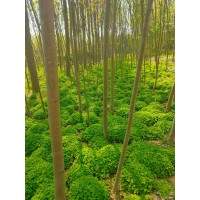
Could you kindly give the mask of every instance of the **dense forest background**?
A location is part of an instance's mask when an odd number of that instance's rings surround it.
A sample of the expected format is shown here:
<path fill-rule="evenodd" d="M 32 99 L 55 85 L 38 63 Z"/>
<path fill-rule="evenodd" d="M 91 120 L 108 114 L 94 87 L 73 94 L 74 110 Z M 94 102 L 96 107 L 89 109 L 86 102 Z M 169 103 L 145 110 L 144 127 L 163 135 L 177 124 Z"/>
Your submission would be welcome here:
<path fill-rule="evenodd" d="M 145 41 L 145 25 L 148 8 L 147 1 L 111 1 L 110 7 L 101 1 L 93 1 L 85 4 L 81 2 L 67 2 L 66 7 L 61 1 L 55 1 L 52 14 L 55 33 L 54 37 L 55 43 L 54 49 L 47 43 L 48 30 L 40 20 L 42 14 L 46 21 L 45 12 L 45 4 L 41 6 L 40 14 L 38 3 L 33 1 L 27 1 L 25 10 L 26 36 L 26 73 L 25 77 L 26 85 L 25 95 L 26 115 L 26 199 L 53 199 L 56 192 L 55 157 L 50 153 L 55 150 L 50 145 L 55 141 L 52 134 L 53 126 L 50 121 L 55 122 L 55 115 L 51 118 L 50 105 L 48 87 L 48 78 L 52 78 L 50 71 L 48 59 L 56 59 L 54 64 L 58 67 L 58 78 L 55 82 L 59 88 L 59 108 L 60 128 L 55 129 L 62 132 L 63 155 L 60 160 L 64 159 L 66 197 L 70 199 L 83 199 L 92 195 L 91 199 L 98 199 L 117 198 L 117 193 L 123 199 L 133 199 L 174 198 L 174 188 L 172 179 L 174 172 L 174 150 L 173 143 L 169 137 L 173 131 L 174 109 L 174 64 L 175 60 L 174 49 L 174 24 L 174 1 L 156 1 L 152 5 L 149 23 Z M 122 171 L 118 173 L 123 149 L 127 146 L 126 156 L 123 165 Z M 116 175 L 119 175 L 120 187 L 116 183 Z M 137 82 L 137 74 L 139 70 L 141 73 Z M 133 100 L 134 110 L 129 106 Z M 127 122 L 132 127 L 129 133 Z M 137 84 L 139 90 L 134 94 Z M 129 135 L 127 145 L 125 136 Z M 131 111 L 135 113 L 131 120 Z M 142 44 L 146 45 L 142 52 Z M 51 48 L 55 50 L 51 54 Z M 92 185 L 88 189 L 87 185 Z M 67 30 L 69 34 L 67 39 Z M 68 24 L 67 28 L 66 15 Z M 113 188 L 114 185 L 119 187 Z"/>

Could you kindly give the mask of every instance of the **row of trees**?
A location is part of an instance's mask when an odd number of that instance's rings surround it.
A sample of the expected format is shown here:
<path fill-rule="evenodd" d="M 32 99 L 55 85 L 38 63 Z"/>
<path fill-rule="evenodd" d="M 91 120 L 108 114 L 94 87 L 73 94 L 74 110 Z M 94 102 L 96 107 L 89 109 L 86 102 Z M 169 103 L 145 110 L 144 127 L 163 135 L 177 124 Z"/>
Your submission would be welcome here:
<path fill-rule="evenodd" d="M 58 78 L 58 66 L 64 71 L 67 77 L 74 76 L 76 81 L 78 101 L 79 105 L 78 111 L 82 113 L 82 105 L 80 76 L 82 76 L 88 121 L 89 127 L 89 106 L 87 98 L 87 86 L 86 77 L 88 73 L 92 73 L 95 68 L 98 71 L 95 83 L 98 91 L 98 75 L 101 71 L 101 64 L 103 64 L 104 89 L 103 94 L 103 114 L 104 136 L 108 137 L 108 127 L 107 123 L 108 107 L 108 87 L 109 57 L 111 65 L 111 91 L 110 112 L 114 115 L 114 86 L 115 68 L 119 67 L 121 71 L 121 77 L 123 80 L 123 60 L 128 59 L 131 63 L 131 69 L 135 63 L 137 68 L 131 101 L 130 110 L 126 132 L 126 136 L 124 142 L 113 191 L 118 194 L 119 190 L 119 180 L 131 131 L 131 127 L 134 116 L 134 110 L 142 69 L 145 71 L 145 62 L 149 61 L 151 70 L 152 57 L 154 57 L 156 70 L 154 87 L 152 89 L 156 91 L 159 66 L 159 60 L 161 55 L 166 54 L 166 71 L 168 68 L 169 56 L 174 50 L 174 28 L 173 1 L 168 0 L 162 1 L 145 0 L 125 1 L 108 0 L 104 1 L 93 1 L 89 0 L 81 1 L 75 0 L 51 1 L 39 0 L 39 4 L 31 0 L 26 0 L 25 17 L 26 15 L 26 62 L 29 70 L 25 73 L 30 75 L 33 92 L 38 92 L 43 106 L 44 106 L 39 84 L 37 72 L 41 63 L 44 63 L 47 89 L 48 109 L 48 114 L 50 127 L 55 185 L 55 199 L 65 199 L 64 164 L 62 148 L 62 138 L 60 122 L 59 93 Z M 166 112 L 168 111 L 174 95 L 174 86 L 167 105 Z M 171 141 L 173 141 L 174 129 L 173 127 Z M 58 56 L 58 65 L 57 67 L 57 58 Z"/>

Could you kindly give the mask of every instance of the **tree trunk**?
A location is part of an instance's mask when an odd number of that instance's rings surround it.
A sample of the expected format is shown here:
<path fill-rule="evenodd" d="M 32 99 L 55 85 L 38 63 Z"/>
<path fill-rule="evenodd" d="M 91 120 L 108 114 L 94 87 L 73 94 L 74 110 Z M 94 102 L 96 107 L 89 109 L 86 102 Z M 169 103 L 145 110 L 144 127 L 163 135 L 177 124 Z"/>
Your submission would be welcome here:
<path fill-rule="evenodd" d="M 113 14 L 112 29 L 112 40 L 111 44 L 112 42 L 111 57 L 111 99 L 110 110 L 111 114 L 114 114 L 114 74 L 115 70 L 114 63 L 114 58 L 115 46 L 115 42 L 114 38 L 115 40 L 116 24 L 116 14 L 117 6 L 117 2 L 118 1 L 114 0 L 113 10 Z"/>
<path fill-rule="evenodd" d="M 172 145 L 175 141 L 175 118 L 174 118 L 172 127 L 170 133 L 169 139 L 169 143 Z"/>
<path fill-rule="evenodd" d="M 42 34 L 44 54 L 45 65 L 46 77 L 47 92 L 48 106 L 49 120 L 50 132 L 52 152 L 53 161 L 54 175 L 55 197 L 56 200 L 66 200 L 65 189 L 65 180 L 64 165 L 64 161 L 62 145 L 62 139 L 60 119 L 59 91 L 58 80 L 58 70 L 56 56 L 56 45 L 54 29 L 54 7 L 53 0 L 45 1 L 47 0 L 39 0 L 39 6 L 41 22 Z"/>
<path fill-rule="evenodd" d="M 66 52 L 66 75 L 69 76 L 70 76 L 70 44 L 69 31 L 68 18 L 67 5 L 66 0 L 63 0 L 63 13 L 65 28 L 65 36 Z"/>
<path fill-rule="evenodd" d="M 104 61 L 104 76 L 103 83 L 104 87 L 103 94 L 103 119 L 104 133 L 104 137 L 107 138 L 108 136 L 107 118 L 107 109 L 108 91 L 108 58 L 109 34 L 109 27 L 110 9 L 111 4 L 110 0 L 106 0 L 106 8 L 104 22 L 104 55 L 103 53 Z"/>
<path fill-rule="evenodd" d="M 27 3 L 26 1 L 25 10 L 25 50 L 26 58 L 28 66 L 28 67 L 30 74 L 32 86 L 32 90 L 34 94 L 35 93 L 39 92 L 40 88 L 39 87 L 38 75 L 37 74 L 35 61 L 33 52 L 33 48 L 32 44 L 30 31 L 29 24 L 28 14 L 27 7 Z"/>
<path fill-rule="evenodd" d="M 173 100 L 173 98 L 175 94 L 175 82 L 174 84 L 171 91 L 168 101 L 166 107 L 165 112 L 168 112 L 170 108 L 171 104 Z"/>
<path fill-rule="evenodd" d="M 121 172 L 123 165 L 125 157 L 126 150 L 128 146 L 128 143 L 131 131 L 132 123 L 134 115 L 134 111 L 135 107 L 136 99 L 137 96 L 140 79 L 142 67 L 142 65 L 144 54 L 146 43 L 147 38 L 149 21 L 152 7 L 153 0 L 149 0 L 147 6 L 146 13 L 143 26 L 142 42 L 141 46 L 138 60 L 137 67 L 135 82 L 133 88 L 132 96 L 130 104 L 130 109 L 127 127 L 126 129 L 126 133 L 124 141 L 121 155 L 119 163 L 115 181 L 113 189 L 113 192 L 119 193 L 119 183 Z"/>

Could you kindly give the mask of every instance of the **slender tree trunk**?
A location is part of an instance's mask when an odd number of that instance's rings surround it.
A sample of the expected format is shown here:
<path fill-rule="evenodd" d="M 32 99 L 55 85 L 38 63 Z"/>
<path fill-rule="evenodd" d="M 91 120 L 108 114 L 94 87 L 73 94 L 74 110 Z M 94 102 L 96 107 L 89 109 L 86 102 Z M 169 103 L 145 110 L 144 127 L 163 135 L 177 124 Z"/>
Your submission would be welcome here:
<path fill-rule="evenodd" d="M 25 50 L 26 58 L 28 66 L 28 67 L 30 74 L 32 86 L 32 91 L 35 93 L 39 92 L 40 88 L 39 87 L 38 75 L 37 74 L 35 61 L 33 52 L 33 48 L 31 38 L 30 30 L 29 26 L 29 22 L 27 8 L 27 3 L 26 1 L 25 12 Z"/>
<path fill-rule="evenodd" d="M 106 8 L 104 22 L 104 55 L 103 53 L 104 61 L 104 76 L 103 83 L 104 87 L 103 94 L 103 119 L 104 133 L 104 137 L 107 138 L 108 136 L 107 118 L 107 110 L 108 92 L 108 58 L 109 34 L 109 27 L 110 9 L 111 4 L 110 0 L 106 0 Z"/>
<path fill-rule="evenodd" d="M 137 67 L 135 82 L 133 88 L 132 96 L 130 104 L 130 109 L 127 127 L 126 129 L 126 133 L 124 141 L 121 155 L 119 163 L 115 181 L 113 189 L 113 192 L 119 193 L 119 183 L 121 172 L 123 165 L 125 157 L 125 155 L 128 145 L 129 138 L 130 136 L 133 118 L 134 116 L 134 112 L 137 95 L 139 86 L 140 77 L 141 75 L 142 65 L 144 54 L 146 43 L 148 31 L 149 22 L 152 6 L 153 0 L 148 0 L 148 1 L 145 18 L 144 20 L 142 36 L 142 42 L 139 55 Z"/>
<path fill-rule="evenodd" d="M 169 143 L 172 145 L 175 141 L 175 118 L 174 118 L 172 127 L 170 133 L 169 139 Z"/>
<path fill-rule="evenodd" d="M 26 110 L 28 114 L 29 117 L 31 117 L 31 113 L 30 110 L 27 99 L 26 94 L 25 96 L 25 100 Z"/>
<path fill-rule="evenodd" d="M 173 100 L 173 98 L 175 94 L 175 82 L 173 86 L 170 94 L 169 97 L 166 107 L 165 112 L 168 112 L 170 108 L 171 104 Z"/>
<path fill-rule="evenodd" d="M 39 0 L 39 6 L 41 22 L 42 31 L 42 35 L 44 50 L 45 65 L 46 77 L 47 93 L 48 105 L 49 121 L 51 141 L 52 152 L 54 172 L 55 199 L 56 200 L 66 200 L 65 189 L 65 180 L 64 165 L 64 161 L 62 145 L 62 139 L 60 119 L 59 91 L 58 80 L 58 71 L 56 57 L 56 45 L 54 29 L 54 7 L 53 0 L 45 1 L 47 0 Z"/>
<path fill-rule="evenodd" d="M 63 0 L 63 13 L 65 28 L 65 37 L 66 53 L 66 75 L 69 76 L 70 76 L 70 43 L 69 32 L 68 17 L 67 5 L 66 0 Z"/>
<path fill-rule="evenodd" d="M 112 42 L 111 57 L 111 99 L 110 110 L 111 114 L 114 114 L 114 71 L 115 73 L 114 60 L 115 46 L 115 42 L 114 38 L 115 40 L 116 24 L 116 16 L 117 4 L 117 0 L 114 0 L 113 8 L 113 12 L 112 29 L 112 40 L 111 44 Z"/>
<path fill-rule="evenodd" d="M 77 49 L 77 39 L 75 24 L 75 4 L 74 0 L 73 1 L 69 1 L 69 10 L 71 13 L 71 19 L 72 17 L 71 23 L 70 25 L 72 26 L 73 38 L 73 58 L 75 70 L 75 74 L 77 83 L 78 102 L 79 102 L 79 112 L 82 113 L 82 103 L 80 91 L 80 86 L 79 71 L 78 66 Z"/>

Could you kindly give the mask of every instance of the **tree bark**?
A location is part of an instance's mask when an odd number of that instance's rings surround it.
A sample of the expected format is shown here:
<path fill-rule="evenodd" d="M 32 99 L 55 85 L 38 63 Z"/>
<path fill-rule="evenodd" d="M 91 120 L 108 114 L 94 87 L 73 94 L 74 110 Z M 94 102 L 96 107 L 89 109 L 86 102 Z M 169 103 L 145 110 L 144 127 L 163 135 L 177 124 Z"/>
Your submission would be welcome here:
<path fill-rule="evenodd" d="M 111 99 L 110 110 L 111 114 L 114 114 L 114 76 L 115 71 L 114 62 L 115 46 L 115 42 L 114 38 L 115 40 L 116 24 L 116 14 L 117 6 L 117 2 L 118 1 L 114 0 L 113 9 L 113 13 L 112 30 L 112 40 L 111 44 L 112 42 L 111 57 Z"/>
<path fill-rule="evenodd" d="M 127 127 L 126 129 L 126 133 L 124 141 L 121 155 L 119 163 L 115 181 L 113 189 L 113 192 L 119 193 L 119 183 L 121 172 L 123 165 L 125 157 L 125 155 L 128 145 L 128 143 L 131 131 L 134 114 L 135 105 L 138 92 L 139 85 L 142 67 L 142 65 L 144 54 L 146 43 L 148 31 L 149 22 L 152 6 L 153 0 L 149 0 L 147 6 L 146 13 L 143 26 L 142 42 L 139 55 L 137 67 L 135 82 L 133 88 L 132 96 L 130 104 L 130 109 Z"/>
<path fill-rule="evenodd" d="M 172 145 L 175 141 L 175 118 L 174 118 L 172 127 L 170 133 L 169 139 L 169 143 Z"/>
<path fill-rule="evenodd" d="M 39 92 L 40 88 L 39 87 L 38 75 L 37 74 L 35 61 L 34 56 L 32 43 L 31 38 L 29 23 L 28 13 L 27 8 L 27 3 L 26 1 L 25 8 L 25 53 L 28 66 L 28 67 L 30 74 L 32 86 L 32 90 L 34 94 L 35 93 Z"/>
<path fill-rule="evenodd" d="M 103 83 L 104 87 L 103 92 L 103 121 L 104 133 L 104 137 L 107 138 L 108 136 L 107 118 L 107 110 L 108 92 L 108 55 L 109 31 L 109 26 L 110 8 L 111 4 L 110 0 L 106 0 L 106 8 L 104 22 L 104 55 L 103 53 L 104 61 L 104 76 Z"/>
<path fill-rule="evenodd" d="M 173 98 L 175 94 L 175 82 L 170 93 L 168 101 L 166 107 L 165 112 L 168 112 L 170 108 L 171 104 L 173 100 Z"/>
<path fill-rule="evenodd" d="M 53 161 L 54 175 L 55 197 L 56 200 L 66 200 L 65 189 L 65 180 L 64 165 L 64 161 L 62 145 L 62 136 L 61 132 L 60 113 L 59 97 L 58 74 L 58 70 L 56 56 L 56 45 L 54 27 L 54 7 L 53 0 L 45 1 L 47 0 L 39 0 L 39 7 L 41 22 L 44 56 L 46 76 L 47 94 L 48 104 L 49 122 L 50 130 L 51 144 Z"/>
<path fill-rule="evenodd" d="M 65 28 L 65 36 L 66 52 L 66 75 L 69 76 L 70 76 L 70 45 L 69 30 L 68 18 L 67 5 L 66 0 L 63 0 L 63 13 Z"/>

